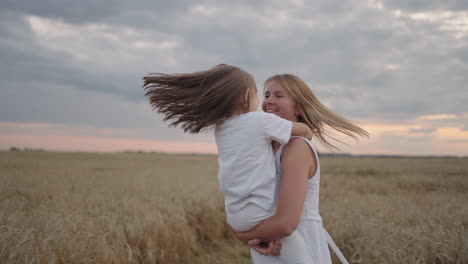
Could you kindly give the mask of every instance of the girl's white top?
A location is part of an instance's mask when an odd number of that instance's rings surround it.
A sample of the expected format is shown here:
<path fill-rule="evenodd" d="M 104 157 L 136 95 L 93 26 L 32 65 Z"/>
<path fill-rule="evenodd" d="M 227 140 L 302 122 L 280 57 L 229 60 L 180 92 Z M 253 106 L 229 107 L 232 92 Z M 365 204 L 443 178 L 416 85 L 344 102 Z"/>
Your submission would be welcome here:
<path fill-rule="evenodd" d="M 250 112 L 229 118 L 215 129 L 215 138 L 218 150 L 218 162 L 219 170 L 218 177 L 221 191 L 225 194 L 225 207 L 227 212 L 233 213 L 239 211 L 248 203 L 253 203 L 267 210 L 272 210 L 275 203 L 276 191 L 275 162 L 271 142 L 274 141 L 284 144 L 288 142 L 292 131 L 292 122 L 281 118 L 273 114 L 261 112 Z"/>

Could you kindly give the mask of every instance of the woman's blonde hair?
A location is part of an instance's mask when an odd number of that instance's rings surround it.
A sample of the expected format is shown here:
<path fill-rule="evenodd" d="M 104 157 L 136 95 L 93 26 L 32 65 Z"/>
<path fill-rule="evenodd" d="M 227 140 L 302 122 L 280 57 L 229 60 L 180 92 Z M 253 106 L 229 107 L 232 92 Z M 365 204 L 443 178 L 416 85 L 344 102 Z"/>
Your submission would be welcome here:
<path fill-rule="evenodd" d="M 146 94 L 153 109 L 164 115 L 164 121 L 171 120 L 171 126 L 181 125 L 185 132 L 197 133 L 206 128 L 220 124 L 238 110 L 247 110 L 249 106 L 250 91 L 256 92 L 256 85 L 253 76 L 247 72 L 237 67 L 224 64 L 220 64 L 208 70 L 191 73 L 174 74 L 154 73 L 144 77 L 144 87 Z"/>
<path fill-rule="evenodd" d="M 361 128 L 353 124 L 345 118 L 334 113 L 321 103 L 305 82 L 296 76 L 291 74 L 282 74 L 280 75 L 275 75 L 267 79 L 265 82 L 264 89 L 272 81 L 278 81 L 286 91 L 291 95 L 299 113 L 298 121 L 306 124 L 311 128 L 316 138 L 329 150 L 339 150 L 339 148 L 332 144 L 326 137 L 330 138 L 336 141 L 344 143 L 331 135 L 331 132 L 326 130 L 326 125 L 358 141 L 359 140 L 358 136 L 363 136 L 368 137 L 369 133 Z"/>

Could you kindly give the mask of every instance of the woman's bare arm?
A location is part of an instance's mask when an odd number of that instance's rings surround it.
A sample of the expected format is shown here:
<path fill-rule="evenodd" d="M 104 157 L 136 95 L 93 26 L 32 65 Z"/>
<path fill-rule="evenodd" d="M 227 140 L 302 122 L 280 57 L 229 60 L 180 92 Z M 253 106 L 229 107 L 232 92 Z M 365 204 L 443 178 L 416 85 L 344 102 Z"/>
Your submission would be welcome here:
<path fill-rule="evenodd" d="M 234 235 L 240 240 L 244 242 L 253 239 L 260 239 L 267 242 L 280 239 L 292 233 L 296 228 L 300 220 L 307 190 L 307 181 L 311 172 L 315 171 L 316 164 L 314 154 L 308 145 L 303 139 L 293 137 L 283 149 L 282 156 L 282 171 L 279 192 L 277 209 L 275 215 L 268 218 L 263 221 L 253 229 L 247 232 L 234 232 Z"/>

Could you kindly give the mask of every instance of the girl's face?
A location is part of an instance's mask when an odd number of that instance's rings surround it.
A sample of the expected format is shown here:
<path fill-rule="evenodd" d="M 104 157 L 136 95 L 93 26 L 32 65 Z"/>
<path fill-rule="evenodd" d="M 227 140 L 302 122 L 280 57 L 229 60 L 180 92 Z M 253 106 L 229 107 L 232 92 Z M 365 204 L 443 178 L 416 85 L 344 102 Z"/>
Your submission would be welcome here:
<path fill-rule="evenodd" d="M 268 83 L 265 88 L 264 95 L 264 100 L 262 104 L 262 110 L 268 113 L 272 113 L 278 116 L 291 121 L 298 121 L 299 114 L 297 110 L 296 105 L 293 100 L 292 96 L 283 87 L 279 81 L 273 80 Z"/>

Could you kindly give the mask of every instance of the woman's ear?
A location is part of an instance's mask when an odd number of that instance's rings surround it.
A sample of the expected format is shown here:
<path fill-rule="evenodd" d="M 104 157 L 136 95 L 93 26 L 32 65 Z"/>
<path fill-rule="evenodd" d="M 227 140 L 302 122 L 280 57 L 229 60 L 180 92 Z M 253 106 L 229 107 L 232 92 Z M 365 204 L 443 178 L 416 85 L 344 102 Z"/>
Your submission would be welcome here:
<path fill-rule="evenodd" d="M 243 104 L 244 108 L 248 109 L 249 108 L 250 94 L 250 89 L 246 89 L 244 92 L 243 99 Z"/>
<path fill-rule="evenodd" d="M 296 120 L 300 120 L 302 117 L 302 112 L 296 105 L 295 107 L 294 116 L 298 119 Z"/>

